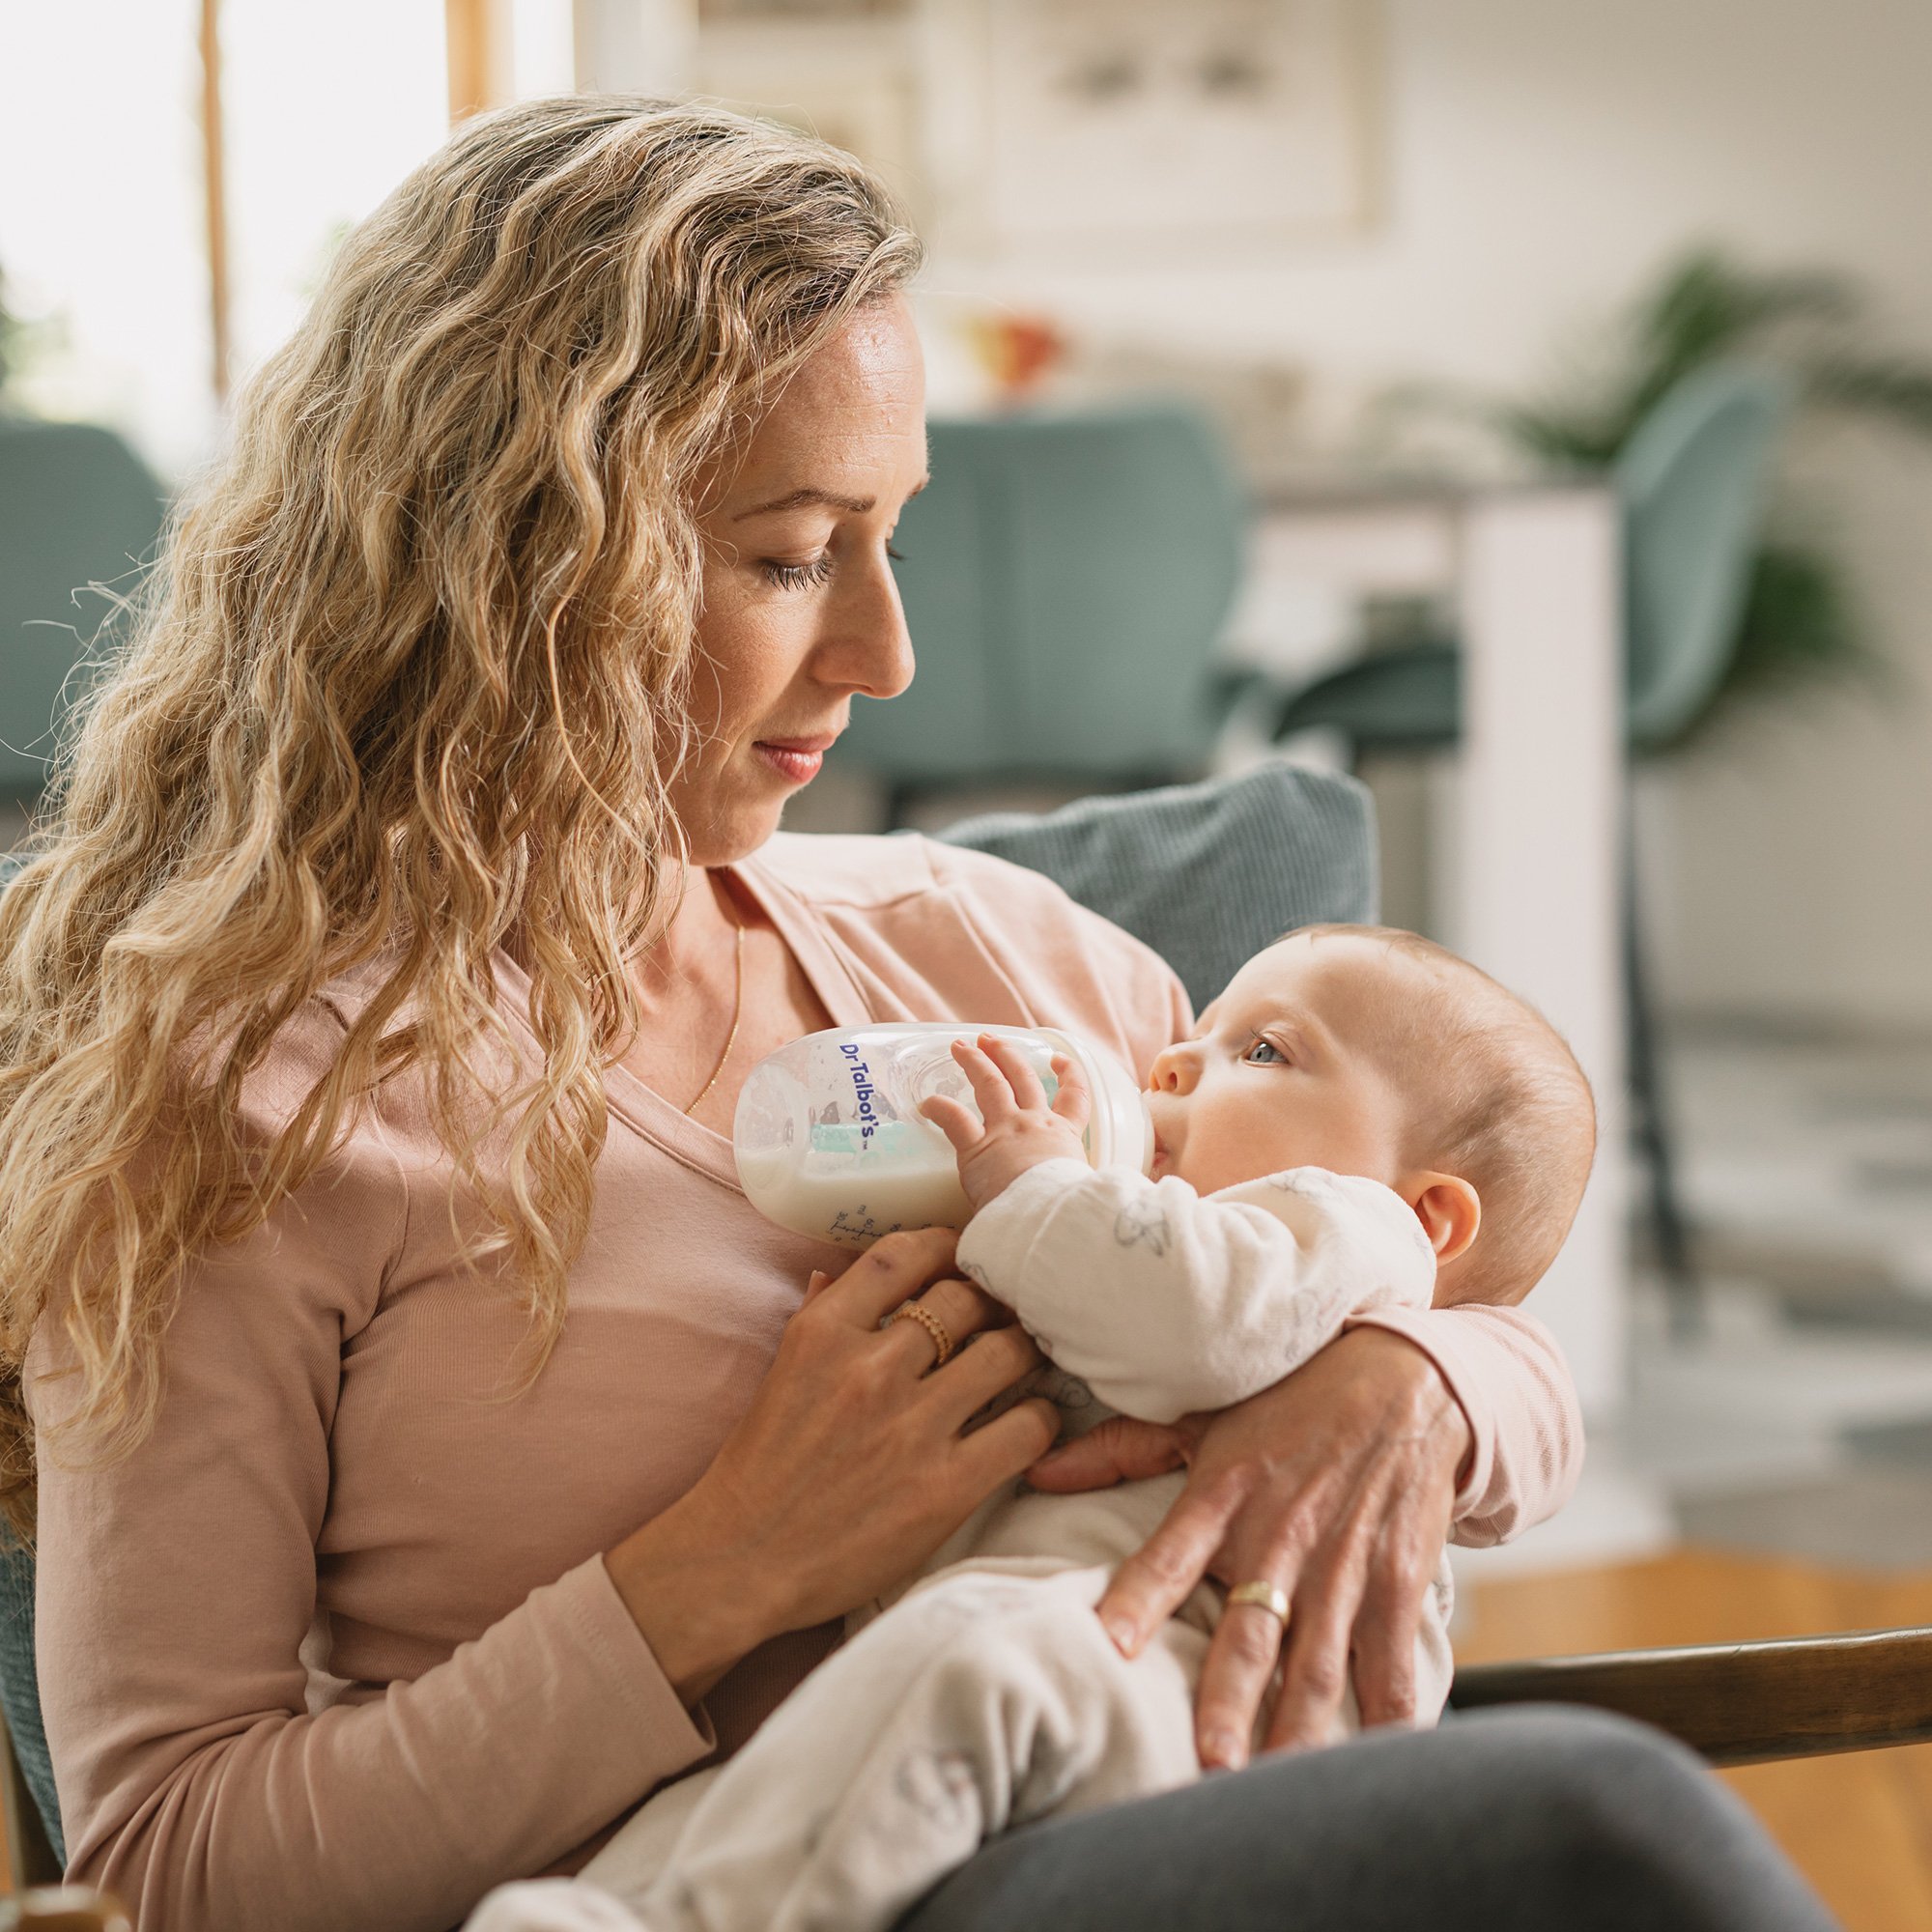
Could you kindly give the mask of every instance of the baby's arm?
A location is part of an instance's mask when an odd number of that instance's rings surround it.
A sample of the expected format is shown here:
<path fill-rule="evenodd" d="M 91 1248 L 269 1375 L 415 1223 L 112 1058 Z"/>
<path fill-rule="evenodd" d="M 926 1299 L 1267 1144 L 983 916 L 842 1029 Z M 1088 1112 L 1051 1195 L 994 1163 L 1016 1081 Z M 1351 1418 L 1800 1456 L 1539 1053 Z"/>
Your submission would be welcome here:
<path fill-rule="evenodd" d="M 1304 1168 L 1202 1198 L 1184 1181 L 1056 1160 L 1034 1167 L 975 1216 L 958 1244 L 960 1266 L 1016 1313 L 1042 1349 L 1113 1408 L 1155 1422 L 1231 1406 L 1280 1380 L 1338 1335 L 1349 1319 L 1373 1307 L 1428 1305 L 1435 1262 L 1417 1220 L 1396 1194 L 1373 1181 Z"/>
<path fill-rule="evenodd" d="M 957 1050 L 981 1107 L 982 1122 L 955 1103 L 932 1102 L 928 1112 L 953 1144 L 975 1216 L 960 1240 L 960 1264 L 1008 1306 L 1061 1367 L 1083 1378 L 1109 1406 L 1155 1422 L 1234 1404 L 1281 1379 L 1337 1335 L 1350 1317 L 1378 1306 L 1428 1306 L 1435 1276 L 1435 1258 L 1416 1217 L 1398 1195 L 1374 1181 L 1306 1168 L 1246 1183 L 1205 1200 L 1178 1178 L 1152 1181 L 1127 1170 L 1088 1168 L 1076 1134 L 1087 1109 L 1076 1067 L 1055 1064 L 1062 1087 L 1052 1107 L 1020 1057 L 986 1041 Z"/>

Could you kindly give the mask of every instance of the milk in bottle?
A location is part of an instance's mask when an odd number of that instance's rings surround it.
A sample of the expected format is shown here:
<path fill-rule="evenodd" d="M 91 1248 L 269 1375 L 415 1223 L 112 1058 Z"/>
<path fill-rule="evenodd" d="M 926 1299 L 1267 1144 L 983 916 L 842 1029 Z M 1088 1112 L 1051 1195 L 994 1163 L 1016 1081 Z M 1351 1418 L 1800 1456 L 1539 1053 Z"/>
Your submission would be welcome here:
<path fill-rule="evenodd" d="M 927 1097 L 944 1094 L 974 1107 L 970 1085 L 951 1055 L 953 1041 L 986 1033 L 1013 1041 L 1035 1066 L 1050 1098 L 1058 1086 L 1049 1062 L 1057 1052 L 1074 1059 L 1085 1073 L 1093 1103 L 1084 1144 L 1093 1166 L 1129 1165 L 1146 1174 L 1152 1155 L 1151 1123 L 1134 1078 L 1111 1054 L 1057 1029 L 940 1023 L 895 1023 L 815 1033 L 781 1048 L 753 1068 L 741 1094 L 734 1121 L 734 1150 L 741 1183 L 753 1206 L 781 1226 L 818 1239 L 858 1247 L 899 1228 L 964 1226 L 972 1210 L 958 1183 L 956 1158 L 944 1134 L 918 1111 Z"/>

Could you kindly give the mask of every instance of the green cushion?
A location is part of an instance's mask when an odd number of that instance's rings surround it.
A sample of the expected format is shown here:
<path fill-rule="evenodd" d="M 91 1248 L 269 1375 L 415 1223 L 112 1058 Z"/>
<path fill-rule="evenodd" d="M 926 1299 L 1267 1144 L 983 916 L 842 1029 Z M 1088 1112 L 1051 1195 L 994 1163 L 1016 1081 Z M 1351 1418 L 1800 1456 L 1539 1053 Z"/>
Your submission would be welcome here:
<path fill-rule="evenodd" d="M 0 1548 L 0 1705 L 23 1779 L 40 1813 L 49 1843 L 64 1863 L 65 1848 L 49 1752 L 42 1720 L 35 1652 L 35 1573 L 32 1553 L 16 1547 Z"/>
<path fill-rule="evenodd" d="M 970 818 L 938 835 L 951 842 L 993 853 L 1051 877 L 1075 898 L 1148 943 L 1175 967 L 1198 1010 L 1216 995 L 1243 961 L 1288 929 L 1314 922 L 1371 922 L 1377 915 L 1378 887 L 1372 808 L 1367 790 L 1351 779 L 1274 760 L 1236 777 L 1083 800 L 1045 815 L 1008 813 Z"/>

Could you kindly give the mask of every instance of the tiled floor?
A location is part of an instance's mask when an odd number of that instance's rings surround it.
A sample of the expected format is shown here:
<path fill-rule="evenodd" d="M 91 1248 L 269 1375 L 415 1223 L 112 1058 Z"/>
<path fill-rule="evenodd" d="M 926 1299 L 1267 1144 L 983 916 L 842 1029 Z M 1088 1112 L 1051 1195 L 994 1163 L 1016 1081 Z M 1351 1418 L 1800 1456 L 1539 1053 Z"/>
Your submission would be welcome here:
<path fill-rule="evenodd" d="M 1627 1466 L 1659 1482 L 1683 1535 L 1697 1542 L 1872 1567 L 1932 1564 L 1932 1040 L 1832 1041 L 1706 1030 L 1679 1037 L 1672 1060 L 1690 1208 L 1697 1223 L 1708 1290 L 1705 1333 L 1687 1344 L 1671 1341 L 1654 1287 L 1638 1285 L 1632 1412 L 1616 1445 Z"/>

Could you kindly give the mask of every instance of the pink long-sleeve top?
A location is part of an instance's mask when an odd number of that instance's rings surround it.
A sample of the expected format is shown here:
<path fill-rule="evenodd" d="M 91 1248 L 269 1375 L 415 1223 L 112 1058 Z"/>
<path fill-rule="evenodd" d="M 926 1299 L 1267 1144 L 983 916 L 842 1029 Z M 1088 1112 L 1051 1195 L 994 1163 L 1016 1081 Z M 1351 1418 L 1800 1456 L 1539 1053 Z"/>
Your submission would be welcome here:
<path fill-rule="evenodd" d="M 449 1171 L 409 1077 L 385 1086 L 319 1175 L 253 1235 L 195 1264 L 164 1342 L 164 1396 L 156 1429 L 125 1460 L 73 1467 L 43 1453 L 38 1662 L 72 1874 L 122 1894 L 143 1932 L 432 1932 L 454 1923 L 492 1883 L 539 1870 L 715 1748 L 734 1746 L 836 1640 L 832 1628 L 783 1636 L 745 1660 L 694 1713 L 683 1707 L 615 1592 L 600 1555 L 692 1487 L 754 1392 L 810 1271 L 841 1255 L 767 1225 L 736 1187 L 729 1145 L 614 1066 L 590 1234 L 570 1274 L 567 1324 L 541 1378 L 517 1395 L 527 1319 L 502 1275 L 459 1267 Z M 1111 1048 L 1139 1071 L 1190 1022 L 1184 992 L 1158 957 L 1031 872 L 926 840 L 778 837 L 736 872 L 785 938 L 837 1023 L 933 1017 L 1072 1027 Z M 1582 1447 L 1570 1378 L 1548 1332 L 1520 1311 L 1466 1308 L 1377 1316 L 1432 1355 L 1467 1412 L 1475 1442 L 1460 1496 L 1460 1540 L 1491 1543 L 1554 1510 L 1573 1485 Z M 335 986 L 289 1028 L 247 1090 L 251 1125 L 270 1132 L 327 1067 L 367 980 Z M 56 1343 L 43 1331 L 28 1360 L 28 1399 L 43 1428 L 70 1400 Z M 500 998 L 527 1043 L 528 980 L 499 953 Z"/>

